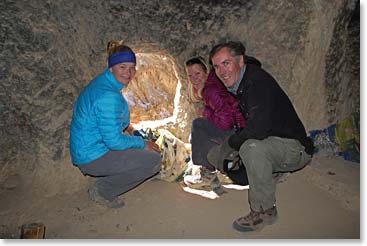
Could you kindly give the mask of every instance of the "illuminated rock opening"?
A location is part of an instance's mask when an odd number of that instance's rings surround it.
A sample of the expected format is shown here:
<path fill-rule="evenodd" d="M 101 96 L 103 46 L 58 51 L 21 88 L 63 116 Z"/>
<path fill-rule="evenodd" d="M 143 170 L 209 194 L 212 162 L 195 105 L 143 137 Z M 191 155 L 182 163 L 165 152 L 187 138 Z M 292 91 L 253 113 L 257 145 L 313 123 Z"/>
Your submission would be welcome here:
<path fill-rule="evenodd" d="M 174 63 L 172 59 L 164 55 L 149 53 L 137 53 L 137 72 L 135 78 L 123 92 L 123 94 L 127 100 L 130 107 L 132 121 L 161 120 L 173 116 L 174 108 L 174 100 L 176 92 L 176 88 L 179 80 L 175 68 Z"/>

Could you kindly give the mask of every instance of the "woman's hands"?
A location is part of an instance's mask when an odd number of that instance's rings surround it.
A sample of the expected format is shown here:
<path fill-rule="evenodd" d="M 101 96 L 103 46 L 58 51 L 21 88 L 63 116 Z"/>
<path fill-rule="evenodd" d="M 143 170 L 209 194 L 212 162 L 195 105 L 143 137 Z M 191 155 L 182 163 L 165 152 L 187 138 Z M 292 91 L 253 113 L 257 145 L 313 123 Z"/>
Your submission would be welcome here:
<path fill-rule="evenodd" d="M 145 149 L 147 150 L 151 150 L 157 152 L 157 153 L 161 153 L 161 151 L 159 147 L 155 142 L 148 140 L 146 140 L 146 145 Z"/>
<path fill-rule="evenodd" d="M 146 145 L 145 149 L 147 150 L 151 150 L 157 152 L 157 153 L 161 153 L 160 147 L 154 142 L 150 140 L 144 140 L 146 141 Z M 134 128 L 131 124 L 125 129 L 125 133 L 130 134 L 128 135 L 133 135 L 132 133 L 134 129 Z"/>
<path fill-rule="evenodd" d="M 124 132 L 129 135 L 132 135 L 132 133 L 134 129 L 134 127 L 130 124 L 129 123 L 128 127 L 125 128 Z"/>

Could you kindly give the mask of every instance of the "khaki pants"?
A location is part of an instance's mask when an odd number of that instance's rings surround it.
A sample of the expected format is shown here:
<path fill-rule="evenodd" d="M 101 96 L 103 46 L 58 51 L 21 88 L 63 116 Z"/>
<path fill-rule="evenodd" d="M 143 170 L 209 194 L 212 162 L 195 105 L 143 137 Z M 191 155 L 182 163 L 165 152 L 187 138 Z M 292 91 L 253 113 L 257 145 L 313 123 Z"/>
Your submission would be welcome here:
<path fill-rule="evenodd" d="M 239 153 L 242 160 L 246 168 L 249 182 L 249 202 L 252 210 L 259 211 L 268 209 L 275 205 L 276 199 L 275 197 L 276 185 L 273 181 L 272 177 L 272 173 L 277 172 L 288 172 L 297 170 L 302 168 L 311 160 L 311 156 L 304 151 L 304 147 L 298 140 L 275 137 L 269 137 L 262 140 L 250 139 L 244 142 L 241 147 Z"/>

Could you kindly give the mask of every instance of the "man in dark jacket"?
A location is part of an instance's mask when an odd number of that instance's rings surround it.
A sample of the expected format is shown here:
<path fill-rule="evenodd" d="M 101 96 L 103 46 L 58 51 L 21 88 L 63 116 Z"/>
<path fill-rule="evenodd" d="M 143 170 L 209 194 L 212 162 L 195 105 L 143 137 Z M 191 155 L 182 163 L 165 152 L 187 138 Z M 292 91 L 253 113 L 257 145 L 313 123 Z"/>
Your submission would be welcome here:
<path fill-rule="evenodd" d="M 272 177 L 273 173 L 282 172 L 290 172 L 303 168 L 311 159 L 314 147 L 311 139 L 307 137 L 305 129 L 288 97 L 271 75 L 255 64 L 245 65 L 245 48 L 241 42 L 230 42 L 215 46 L 210 53 L 210 60 L 218 76 L 230 92 L 236 96 L 240 109 L 246 119 L 246 127 L 239 132 L 232 135 L 222 144 L 218 147 L 214 147 L 208 154 L 208 161 L 218 163 L 218 158 L 224 159 L 233 151 L 238 151 L 241 158 L 246 168 L 249 182 L 249 201 L 251 210 L 249 214 L 234 221 L 233 226 L 238 231 L 249 231 L 260 230 L 266 225 L 274 223 L 277 217 L 275 192 L 276 184 Z"/>

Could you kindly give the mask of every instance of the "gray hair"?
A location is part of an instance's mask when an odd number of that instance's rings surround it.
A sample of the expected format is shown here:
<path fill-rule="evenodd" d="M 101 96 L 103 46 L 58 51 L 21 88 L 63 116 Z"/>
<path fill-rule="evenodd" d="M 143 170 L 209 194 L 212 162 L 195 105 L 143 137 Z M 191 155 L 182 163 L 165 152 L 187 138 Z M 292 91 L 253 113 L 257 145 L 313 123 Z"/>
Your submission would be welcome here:
<path fill-rule="evenodd" d="M 218 53 L 221 49 L 226 48 L 228 48 L 230 54 L 234 57 L 245 56 L 246 50 L 245 46 L 239 41 L 230 41 L 228 42 L 219 44 L 213 47 L 209 55 L 209 61 L 212 66 L 212 59 L 214 55 Z"/>

